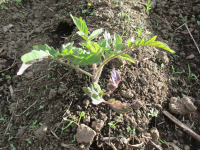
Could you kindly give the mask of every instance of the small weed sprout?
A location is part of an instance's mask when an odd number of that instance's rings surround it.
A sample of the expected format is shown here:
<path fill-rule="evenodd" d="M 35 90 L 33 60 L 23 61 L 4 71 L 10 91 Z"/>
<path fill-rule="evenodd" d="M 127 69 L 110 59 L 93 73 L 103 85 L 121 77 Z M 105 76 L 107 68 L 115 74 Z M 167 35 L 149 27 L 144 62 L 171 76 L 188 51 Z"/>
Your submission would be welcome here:
<path fill-rule="evenodd" d="M 157 117 L 158 114 L 158 110 L 153 111 L 155 110 L 152 108 L 148 114 L 147 112 L 148 116 Z"/>
<path fill-rule="evenodd" d="M 193 78 L 191 77 L 195 77 L 197 80 L 197 76 L 195 74 L 191 73 L 190 65 L 188 63 L 188 68 L 189 74 L 187 78 L 188 79 Z"/>
<path fill-rule="evenodd" d="M 197 25 L 200 26 L 200 21 L 197 21 Z"/>
<path fill-rule="evenodd" d="M 179 74 L 184 72 L 176 72 L 175 73 L 175 69 L 172 65 L 172 76 L 174 74 L 178 74 L 179 73 Z"/>
<path fill-rule="evenodd" d="M 74 42 L 62 45 L 60 52 L 51 47 L 46 44 L 33 46 L 33 50 L 30 52 L 22 56 L 21 59 L 23 63 L 18 72 L 17 75 L 22 75 L 24 71 L 34 63 L 39 62 L 43 60 L 51 60 L 61 64 L 72 68 L 86 75 L 91 78 L 92 84 L 88 87 L 83 87 L 83 91 L 92 99 L 92 104 L 97 105 L 103 103 L 110 105 L 113 110 L 120 114 L 126 113 L 131 111 L 131 106 L 137 102 L 137 100 L 131 104 L 127 103 L 121 103 L 120 101 L 113 99 L 106 101 L 103 99 L 103 95 L 105 95 L 105 91 L 101 89 L 98 83 L 104 67 L 108 62 L 115 58 L 123 59 L 134 63 L 133 58 L 125 53 L 141 46 L 149 46 L 158 47 L 166 50 L 172 53 L 175 53 L 167 45 L 159 41 L 155 41 L 157 37 L 155 36 L 147 40 L 146 38 L 140 39 L 136 39 L 132 38 L 123 43 L 122 37 L 115 33 L 112 37 L 106 30 L 103 34 L 104 38 L 97 42 L 92 41 L 98 37 L 103 31 L 103 29 L 98 29 L 94 31 L 89 35 L 87 26 L 84 20 L 83 21 L 81 17 L 79 18 L 71 16 L 72 20 L 77 27 L 79 31 L 76 33 L 84 39 L 84 42 L 78 43 L 83 47 L 87 48 L 87 50 L 79 48 L 73 46 Z M 111 78 L 108 83 L 107 87 L 110 94 L 117 88 L 121 78 L 114 68 L 111 72 Z M 91 65 L 93 69 L 93 73 L 92 74 L 84 70 L 79 67 L 80 65 L 85 66 Z M 141 36 L 141 31 L 143 28 L 142 24 L 142 28 L 138 30 L 138 37 Z M 147 9 L 149 12 L 151 4 L 149 0 Z"/>
<path fill-rule="evenodd" d="M 144 11 L 149 12 L 150 9 L 151 11 L 151 5 L 154 3 L 150 3 L 150 0 L 148 0 L 148 3 L 146 5 L 146 10 Z"/>
<path fill-rule="evenodd" d="M 130 126 L 129 126 L 126 128 L 127 132 L 130 132 L 131 130 Z"/>
<path fill-rule="evenodd" d="M 29 132 L 32 132 L 36 127 L 37 120 L 35 121 L 34 121 L 32 125 L 30 127 Z"/>
<path fill-rule="evenodd" d="M 114 121 L 112 121 L 107 124 L 112 128 L 119 122 L 115 121 L 117 122 Z"/>

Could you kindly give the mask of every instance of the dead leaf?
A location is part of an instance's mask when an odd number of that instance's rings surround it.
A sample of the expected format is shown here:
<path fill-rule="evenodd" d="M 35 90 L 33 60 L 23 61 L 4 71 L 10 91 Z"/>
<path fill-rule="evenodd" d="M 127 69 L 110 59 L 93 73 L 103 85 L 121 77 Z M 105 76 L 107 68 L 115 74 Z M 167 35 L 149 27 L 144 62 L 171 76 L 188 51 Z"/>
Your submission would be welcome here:
<path fill-rule="evenodd" d="M 194 54 L 192 54 L 188 56 L 187 55 L 186 59 L 193 59 L 195 57 Z"/>

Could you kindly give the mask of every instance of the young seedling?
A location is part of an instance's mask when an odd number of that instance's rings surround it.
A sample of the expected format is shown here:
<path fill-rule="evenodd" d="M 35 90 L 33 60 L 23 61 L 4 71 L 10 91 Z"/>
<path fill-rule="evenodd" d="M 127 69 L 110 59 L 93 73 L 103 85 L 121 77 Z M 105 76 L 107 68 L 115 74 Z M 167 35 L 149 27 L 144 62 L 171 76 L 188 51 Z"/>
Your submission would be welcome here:
<path fill-rule="evenodd" d="M 130 126 L 129 126 L 126 128 L 127 132 L 130 132 L 131 130 Z"/>
<path fill-rule="evenodd" d="M 188 79 L 193 78 L 191 77 L 195 77 L 197 80 L 197 76 L 195 74 L 191 73 L 190 66 L 188 63 L 188 68 L 189 74 L 187 78 Z"/>
<path fill-rule="evenodd" d="M 115 121 L 117 122 L 114 121 L 112 121 L 107 124 L 112 128 L 119 122 Z"/>
<path fill-rule="evenodd" d="M 174 74 L 178 74 L 179 73 L 179 74 L 184 72 L 176 72 L 175 73 L 175 69 L 172 65 L 172 76 Z"/>
<path fill-rule="evenodd" d="M 32 132 L 36 127 L 37 120 L 35 121 L 34 121 L 32 125 L 30 127 L 29 132 Z"/>
<path fill-rule="evenodd" d="M 153 3 L 150 4 L 150 0 L 148 0 L 148 3 L 146 5 L 146 12 L 150 12 L 148 11 L 151 10 L 151 6 Z"/>
<path fill-rule="evenodd" d="M 45 60 L 51 60 L 61 64 L 72 68 L 77 70 L 86 75 L 92 79 L 92 84 L 88 87 L 84 87 L 83 90 L 92 100 L 92 103 L 97 105 L 103 102 L 109 105 L 119 114 L 129 112 L 131 109 L 131 107 L 135 102 L 131 104 L 127 103 L 122 103 L 114 99 L 110 99 L 109 101 L 106 101 L 102 98 L 105 91 L 101 89 L 98 83 L 100 77 L 103 69 L 106 64 L 110 61 L 115 58 L 123 59 L 134 63 L 134 59 L 127 54 L 125 54 L 129 51 L 141 46 L 152 46 L 162 48 L 172 53 L 175 52 L 162 42 L 156 41 L 156 36 L 155 36 L 148 40 L 146 38 L 136 40 L 132 38 L 123 43 L 121 36 L 115 33 L 113 37 L 106 31 L 103 33 L 104 39 L 97 42 L 92 41 L 103 32 L 103 29 L 98 29 L 94 31 L 89 35 L 87 26 L 85 22 L 81 17 L 79 18 L 74 17 L 71 15 L 74 23 L 77 27 L 79 31 L 76 33 L 80 36 L 85 40 L 79 44 L 85 49 L 74 47 L 73 44 L 74 42 L 62 45 L 61 52 L 57 51 L 52 47 L 49 47 L 47 44 L 34 46 L 32 51 L 22 56 L 21 59 L 23 63 L 17 74 L 20 75 L 29 67 L 33 64 L 40 61 Z M 82 66 L 92 65 L 93 70 L 92 74 L 76 66 Z M 116 83 L 114 80 L 113 85 L 114 83 L 116 87 Z M 115 72 L 115 70 L 112 71 Z"/>
<path fill-rule="evenodd" d="M 71 120 L 66 117 L 62 118 L 66 121 L 67 121 L 71 122 L 65 127 L 61 129 L 64 130 L 68 128 L 72 123 L 74 123 L 78 125 L 80 124 L 80 122 L 81 118 L 85 116 L 85 114 L 86 113 L 82 112 L 81 113 L 79 116 L 78 122 L 77 123 L 76 119 L 71 118 L 74 120 Z"/>
<path fill-rule="evenodd" d="M 155 110 L 155 112 L 153 108 L 149 111 L 151 112 L 146 114 L 148 114 L 148 116 L 157 117 L 158 111 L 159 110 Z"/>

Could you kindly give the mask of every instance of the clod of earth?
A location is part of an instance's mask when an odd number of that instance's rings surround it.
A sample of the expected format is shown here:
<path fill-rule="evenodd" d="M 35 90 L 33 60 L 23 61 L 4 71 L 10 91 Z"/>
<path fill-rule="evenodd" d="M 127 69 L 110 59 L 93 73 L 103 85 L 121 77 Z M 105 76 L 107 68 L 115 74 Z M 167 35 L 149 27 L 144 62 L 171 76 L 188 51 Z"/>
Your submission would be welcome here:
<path fill-rule="evenodd" d="M 121 123 L 123 122 L 123 117 L 119 116 L 115 116 L 114 119 L 114 121 Z"/>
<path fill-rule="evenodd" d="M 104 121 L 102 120 L 96 120 L 92 122 L 92 127 L 96 132 L 100 132 L 104 125 Z"/>
<path fill-rule="evenodd" d="M 49 93 L 49 99 L 51 99 L 57 96 L 57 91 L 53 89 L 51 89 Z"/>
<path fill-rule="evenodd" d="M 158 142 L 159 137 L 159 133 L 157 129 L 158 128 L 152 128 L 150 131 L 151 136 L 153 141 L 156 143 Z"/>
<path fill-rule="evenodd" d="M 167 65 L 169 62 L 169 58 L 167 57 L 167 53 L 162 51 L 158 51 L 157 56 L 156 54 L 156 59 L 159 60 L 161 60 L 161 62 Z"/>
<path fill-rule="evenodd" d="M 125 98 L 129 98 L 127 99 L 133 98 L 134 95 L 132 94 L 131 90 L 126 90 L 128 91 L 123 90 L 119 93 Z"/>
<path fill-rule="evenodd" d="M 42 126 L 38 129 L 34 131 L 34 134 L 36 137 L 37 138 L 40 140 L 42 140 L 46 135 L 45 134 L 47 131 L 47 127 L 48 126 L 44 125 Z"/>
<path fill-rule="evenodd" d="M 82 143 L 91 144 L 95 136 L 96 136 L 96 132 L 92 129 L 84 124 L 81 124 L 77 129 L 76 137 L 77 143 Z"/>
<path fill-rule="evenodd" d="M 169 107 L 170 112 L 177 114 L 183 115 L 187 115 L 192 113 L 196 111 L 197 109 L 194 105 L 192 101 L 191 102 L 191 98 L 185 95 L 183 95 L 183 98 L 172 97 L 170 100 Z"/>

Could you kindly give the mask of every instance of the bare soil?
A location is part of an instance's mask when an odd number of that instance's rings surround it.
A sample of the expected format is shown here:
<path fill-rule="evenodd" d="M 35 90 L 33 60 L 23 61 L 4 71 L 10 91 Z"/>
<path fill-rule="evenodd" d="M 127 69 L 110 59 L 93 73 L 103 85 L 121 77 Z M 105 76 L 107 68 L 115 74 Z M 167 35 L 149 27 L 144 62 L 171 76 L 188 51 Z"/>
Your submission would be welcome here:
<path fill-rule="evenodd" d="M 199 81 L 200 67 L 200 55 L 184 23 L 186 23 L 198 46 L 200 45 L 200 0 L 181 1 L 175 0 L 154 1 L 150 11 L 145 12 L 147 1 L 143 0 L 117 1 L 119 0 L 102 1 L 84 0 L 86 1 L 72 0 L 23 0 L 22 2 L 10 1 L 0 5 L 0 110 L 0 149 L 31 149 L 35 150 L 42 149 L 92 149 L 129 149 L 144 149 L 151 150 L 156 148 L 151 141 L 164 149 L 173 149 L 173 144 L 184 150 L 195 150 L 200 149 L 200 145 L 196 140 L 162 114 L 162 110 L 169 110 L 169 103 L 173 96 L 180 99 L 185 96 L 189 97 L 197 110 L 188 114 L 172 114 L 195 132 L 200 135 L 200 121 L 198 117 L 200 109 L 200 85 Z M 26 70 L 24 74 L 20 76 L 16 75 L 22 63 L 20 59 L 22 55 L 31 51 L 34 45 L 47 44 L 59 50 L 62 44 L 74 41 L 76 46 L 83 40 L 76 34 L 77 30 L 71 18 L 70 13 L 76 17 L 82 17 L 86 22 L 90 33 L 96 29 L 103 28 L 112 34 L 116 33 L 122 36 L 124 41 L 131 37 L 138 38 L 148 38 L 157 35 L 157 40 L 164 42 L 177 53 L 171 54 L 163 50 L 151 47 L 141 47 L 128 53 L 135 59 L 135 64 L 115 59 L 105 66 L 99 83 L 104 90 L 110 77 L 111 68 L 115 68 L 125 79 L 110 97 L 104 96 L 105 100 L 112 98 L 125 102 L 131 103 L 138 99 L 137 103 L 132 107 L 132 111 L 122 116 L 113 111 L 108 105 L 102 104 L 97 106 L 92 104 L 90 99 L 84 93 L 82 88 L 90 85 L 92 79 L 71 69 L 54 62 L 45 61 L 35 64 Z M 63 120 L 63 116 L 74 121 L 69 127 L 63 130 L 70 122 Z M 85 137 L 79 134 L 80 130 L 92 132 Z M 112 121 L 118 122 L 113 128 L 107 124 Z M 84 70 L 91 71 L 90 66 L 83 67 Z M 194 58 L 188 59 L 185 58 L 193 53 Z M 84 117 L 79 121 L 81 112 L 85 113 Z M 141 29 L 141 36 L 137 33 L 137 29 Z M 152 112 L 156 112 L 157 116 L 153 116 Z M 102 34 L 96 41 L 103 38 Z"/>

